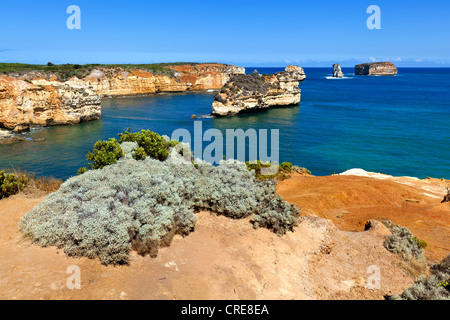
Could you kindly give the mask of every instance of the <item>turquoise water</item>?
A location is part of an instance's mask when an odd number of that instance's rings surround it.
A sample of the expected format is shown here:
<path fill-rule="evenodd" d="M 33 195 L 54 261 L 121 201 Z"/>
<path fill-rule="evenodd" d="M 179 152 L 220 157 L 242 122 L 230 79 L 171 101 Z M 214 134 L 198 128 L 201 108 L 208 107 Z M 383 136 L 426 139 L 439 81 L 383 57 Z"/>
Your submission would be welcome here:
<path fill-rule="evenodd" d="M 300 85 L 302 92 L 302 101 L 300 107 L 276 108 L 256 113 L 227 118 L 202 118 L 203 129 L 216 128 L 222 130 L 239 128 L 280 129 L 280 160 L 306 167 L 316 175 L 327 175 L 353 168 L 357 168 L 394 175 L 404 175 L 424 178 L 428 176 L 450 178 L 450 69 L 416 69 L 400 68 L 397 77 L 354 76 L 352 68 L 343 68 L 346 79 L 328 79 L 331 75 L 331 68 L 304 68 L 308 78 Z M 23 142 L 0 147 L 0 169 L 8 169 L 14 166 L 34 172 L 39 175 L 53 176 L 65 179 L 75 174 L 79 167 L 86 166 L 85 155 L 97 140 L 115 136 L 129 127 L 133 130 L 150 129 L 159 133 L 170 135 L 176 128 L 185 128 L 192 132 L 194 121 L 191 114 L 201 115 L 210 114 L 214 93 L 182 93 L 178 94 L 165 94 L 135 98 L 118 98 L 102 101 L 103 116 L 101 120 L 74 126 L 44 128 L 32 131 L 28 137 L 46 139 L 39 142 Z M 258 68 L 260 73 L 271 73 L 282 70 L 281 68 Z M 248 73 L 255 68 L 247 68 Z"/>

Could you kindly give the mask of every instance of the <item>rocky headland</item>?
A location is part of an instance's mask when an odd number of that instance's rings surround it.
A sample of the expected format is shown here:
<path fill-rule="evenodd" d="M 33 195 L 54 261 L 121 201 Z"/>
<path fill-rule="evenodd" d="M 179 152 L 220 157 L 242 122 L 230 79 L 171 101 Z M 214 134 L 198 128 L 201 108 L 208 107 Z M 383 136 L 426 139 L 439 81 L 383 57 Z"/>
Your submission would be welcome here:
<path fill-rule="evenodd" d="M 290 106 L 299 104 L 301 99 L 301 91 L 299 88 L 299 82 L 304 80 L 306 76 L 302 68 L 298 66 L 289 65 L 284 71 L 276 73 L 272 75 L 260 75 L 256 70 L 252 74 L 246 75 L 241 74 L 233 76 L 221 89 L 219 93 L 214 97 L 214 101 L 212 107 L 212 114 L 215 116 L 231 116 L 246 112 L 278 106 Z"/>
<path fill-rule="evenodd" d="M 344 76 L 343 72 L 342 72 L 340 64 L 333 64 L 333 77 L 339 78 L 343 78 Z"/>
<path fill-rule="evenodd" d="M 74 124 L 97 119 L 101 116 L 101 98 L 144 95 L 165 92 L 177 92 L 211 90 L 219 90 L 234 74 L 245 74 L 245 68 L 215 63 L 203 64 L 186 63 L 170 65 L 141 65 L 133 66 L 123 65 L 111 66 L 93 65 L 79 66 L 75 65 L 51 66 L 30 66 L 30 70 L 20 70 L 23 66 L 4 72 L 0 71 L 0 118 L 0 127 L 17 131 L 27 130 L 32 126 L 48 126 Z"/>
<path fill-rule="evenodd" d="M 393 63 L 389 62 L 377 62 L 373 63 L 368 63 L 360 64 L 355 66 L 355 75 L 395 75 L 399 72 L 398 71 L 396 67 Z"/>

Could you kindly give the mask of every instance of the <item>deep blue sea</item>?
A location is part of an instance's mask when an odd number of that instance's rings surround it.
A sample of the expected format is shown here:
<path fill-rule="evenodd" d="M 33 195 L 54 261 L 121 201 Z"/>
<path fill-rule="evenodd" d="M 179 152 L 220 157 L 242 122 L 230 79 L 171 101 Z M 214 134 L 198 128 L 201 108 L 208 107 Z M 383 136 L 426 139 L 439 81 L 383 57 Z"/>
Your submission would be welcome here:
<path fill-rule="evenodd" d="M 227 129 L 280 129 L 280 159 L 308 168 L 315 175 L 328 175 L 354 168 L 400 176 L 450 178 L 450 68 L 399 68 L 398 76 L 354 76 L 354 68 L 343 68 L 345 79 L 330 79 L 332 68 L 304 68 L 307 76 L 306 80 L 300 84 L 302 99 L 300 106 L 269 109 L 265 111 L 226 118 L 214 118 L 196 119 L 202 121 L 204 131 L 210 128 Z M 32 131 L 28 136 L 35 139 L 46 138 L 40 142 L 23 142 L 10 145 L 0 146 L 0 169 L 20 168 L 34 172 L 38 175 L 52 176 L 65 179 L 75 174 L 79 167 L 86 166 L 85 156 L 97 140 L 116 136 L 128 128 L 133 130 L 148 129 L 170 136 L 175 129 L 184 128 L 193 132 L 194 121 L 192 115 L 205 115 L 210 113 L 214 93 L 181 93 L 177 94 L 164 94 L 135 98 L 118 98 L 102 101 L 103 119 L 78 125 L 44 128 Z M 262 75 L 284 70 L 281 68 L 257 68 Z M 247 68 L 247 72 L 252 72 L 255 68 Z"/>

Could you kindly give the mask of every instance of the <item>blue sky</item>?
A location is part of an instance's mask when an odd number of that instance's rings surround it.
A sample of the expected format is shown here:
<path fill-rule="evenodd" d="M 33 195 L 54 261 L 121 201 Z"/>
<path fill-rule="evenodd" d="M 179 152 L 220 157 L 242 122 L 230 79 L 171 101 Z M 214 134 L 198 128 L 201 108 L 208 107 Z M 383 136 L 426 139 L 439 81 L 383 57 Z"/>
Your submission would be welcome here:
<path fill-rule="evenodd" d="M 417 1 L 372 0 L 270 1 L 261 0 L 219 1 L 180 1 L 176 0 L 154 1 L 135 0 L 117 1 L 54 0 L 26 1 L 17 0 L 0 2 L 0 62 L 48 63 L 146 63 L 184 61 L 229 63 L 245 66 L 284 66 L 288 64 L 298 64 L 302 66 L 327 66 L 337 62 L 345 66 L 352 66 L 357 63 L 372 61 L 391 61 L 400 66 L 450 66 L 450 4 L 450 0 Z M 81 10 L 81 30 L 69 30 L 65 24 L 70 15 L 66 13 L 68 5 L 78 5 Z M 369 30 L 365 24 L 370 15 L 365 12 L 370 5 L 378 5 L 381 9 L 381 30 Z"/>

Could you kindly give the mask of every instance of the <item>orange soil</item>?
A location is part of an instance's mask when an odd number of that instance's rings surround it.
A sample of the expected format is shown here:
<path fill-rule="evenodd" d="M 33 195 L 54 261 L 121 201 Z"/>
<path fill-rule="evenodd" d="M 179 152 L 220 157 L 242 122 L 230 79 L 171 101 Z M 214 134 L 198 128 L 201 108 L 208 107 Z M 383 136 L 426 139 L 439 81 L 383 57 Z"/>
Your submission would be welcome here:
<path fill-rule="evenodd" d="M 435 179 L 429 179 L 413 181 L 408 178 L 391 178 L 382 180 L 368 177 L 336 175 L 323 177 L 303 176 L 296 174 L 291 178 L 281 182 L 277 188 L 277 192 L 287 201 L 295 204 L 302 208 L 302 214 L 308 216 L 317 216 L 332 220 L 339 229 L 350 231 L 363 231 L 366 220 L 382 218 L 388 218 L 396 224 L 409 228 L 414 235 L 426 241 L 429 245 L 426 251 L 426 258 L 433 262 L 438 262 L 450 253 L 450 203 L 441 203 L 444 197 L 442 185 L 447 182 Z"/>
<path fill-rule="evenodd" d="M 383 244 L 385 231 L 350 232 L 338 230 L 329 220 L 317 218 L 304 218 L 294 232 L 280 237 L 265 229 L 254 230 L 248 220 L 234 220 L 204 212 L 200 213 L 195 231 L 186 238 L 176 237 L 170 247 L 161 249 L 156 258 L 141 257 L 132 252 L 130 266 L 102 266 L 98 260 L 69 258 L 58 248 L 42 248 L 23 238 L 17 227 L 20 218 L 43 198 L 25 198 L 20 195 L 0 201 L 0 299 L 382 299 L 386 294 L 400 293 L 412 284 L 413 280 L 401 266 L 400 258 L 384 249 Z M 67 267 L 77 265 L 81 271 L 81 290 L 71 290 L 67 288 Z M 366 269 L 372 265 L 378 266 L 381 271 L 381 285 L 379 289 L 365 288 L 369 275 Z"/>

